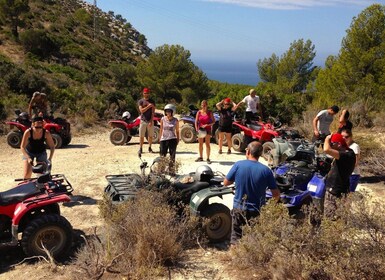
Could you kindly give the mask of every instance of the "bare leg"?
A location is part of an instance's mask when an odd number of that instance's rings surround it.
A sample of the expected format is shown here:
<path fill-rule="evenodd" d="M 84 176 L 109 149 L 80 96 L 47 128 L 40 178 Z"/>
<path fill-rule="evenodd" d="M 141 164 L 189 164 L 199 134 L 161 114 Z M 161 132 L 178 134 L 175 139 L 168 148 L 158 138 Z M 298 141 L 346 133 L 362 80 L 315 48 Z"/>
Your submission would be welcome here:
<path fill-rule="evenodd" d="M 149 131 L 149 127 L 147 125 L 148 140 L 149 148 L 151 148 L 153 139 L 153 135 L 150 135 Z"/>
<path fill-rule="evenodd" d="M 228 146 L 228 150 L 231 150 L 232 146 L 231 137 L 232 136 L 231 133 L 226 133 L 227 144 Z"/>
<path fill-rule="evenodd" d="M 198 140 L 199 144 L 199 157 L 202 158 L 203 158 L 203 143 L 204 139 L 203 138 L 199 138 Z"/>
<path fill-rule="evenodd" d="M 32 167 L 30 163 L 26 160 L 27 159 L 23 160 L 24 170 L 23 174 L 23 178 L 26 179 L 31 178 L 32 172 Z"/>
<path fill-rule="evenodd" d="M 223 138 L 224 132 L 219 132 L 219 151 L 222 151 L 223 142 Z"/>
<path fill-rule="evenodd" d="M 211 135 L 206 135 L 205 140 L 206 147 L 206 151 L 207 159 L 210 159 L 210 141 Z"/>

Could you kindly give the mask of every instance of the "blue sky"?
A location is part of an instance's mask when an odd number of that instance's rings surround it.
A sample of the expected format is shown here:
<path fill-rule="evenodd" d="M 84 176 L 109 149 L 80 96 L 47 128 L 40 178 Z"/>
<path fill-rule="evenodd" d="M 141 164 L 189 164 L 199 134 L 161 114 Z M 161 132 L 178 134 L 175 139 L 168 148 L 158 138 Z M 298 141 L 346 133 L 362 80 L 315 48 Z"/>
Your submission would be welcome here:
<path fill-rule="evenodd" d="M 305 40 L 310 39 L 315 45 L 317 56 L 315 60 L 316 64 L 322 65 L 327 56 L 337 54 L 341 46 L 341 42 L 354 17 L 371 4 L 376 3 L 385 4 L 385 0 L 380 1 L 362 0 L 97 0 L 98 7 L 104 11 L 112 11 L 116 14 L 120 14 L 125 18 L 140 32 L 146 36 L 149 46 L 153 49 L 164 44 L 179 44 L 191 52 L 192 61 L 235 61 L 254 64 L 260 59 L 270 56 L 274 53 L 280 56 L 287 50 L 292 42 L 301 38 Z M 92 0 L 86 1 L 93 4 Z"/>

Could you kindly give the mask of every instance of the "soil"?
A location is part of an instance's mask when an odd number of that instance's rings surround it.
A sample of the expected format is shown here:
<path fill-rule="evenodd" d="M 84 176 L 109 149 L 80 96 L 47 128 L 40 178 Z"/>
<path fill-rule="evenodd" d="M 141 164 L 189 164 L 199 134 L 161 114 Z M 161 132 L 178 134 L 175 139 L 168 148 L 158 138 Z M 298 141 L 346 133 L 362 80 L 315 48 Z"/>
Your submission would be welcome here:
<path fill-rule="evenodd" d="M 137 155 L 139 144 L 139 137 L 134 137 L 126 146 L 113 146 L 109 140 L 109 131 L 101 130 L 90 134 L 75 136 L 69 146 L 56 150 L 53 159 L 52 174 L 64 174 L 71 183 L 74 189 L 72 202 L 61 206 L 62 215 L 68 219 L 76 231 L 86 235 L 92 234 L 95 228 L 103 225 L 99 214 L 97 203 L 102 197 L 106 182 L 105 176 L 108 174 L 139 173 L 139 166 L 141 162 Z M 177 272 L 173 272 L 168 279 L 235 279 L 227 268 L 230 256 L 223 248 L 213 248 L 205 249 L 201 248 L 188 252 L 189 258 L 184 267 Z M 66 266 L 62 266 L 55 269 L 46 269 L 50 266 L 44 262 L 16 264 L 19 262 L 20 249 L 11 249 L 6 251 L 0 251 L 0 279 L 42 279 L 50 277 L 57 279 L 68 279 L 65 275 Z M 7 145 L 5 136 L 0 136 L 0 183 L 0 191 L 5 191 L 17 184 L 13 179 L 22 177 L 22 155 L 19 149 L 13 149 Z M 203 163 L 194 161 L 198 156 L 198 143 L 186 144 L 181 141 L 177 149 L 177 158 L 181 163 L 179 174 L 186 174 L 194 170 Z M 211 168 L 215 171 L 220 171 L 226 174 L 235 162 L 245 158 L 245 154 L 234 152 L 230 154 L 218 154 L 218 145 L 211 143 Z M 373 184 L 367 184 L 365 188 L 384 194 L 384 181 Z M 158 154 L 147 153 L 148 147 L 147 142 L 144 146 L 142 158 L 150 163 Z M 155 144 L 153 148 L 154 152 L 159 152 L 159 145 Z M 226 146 L 223 151 L 228 151 Z"/>

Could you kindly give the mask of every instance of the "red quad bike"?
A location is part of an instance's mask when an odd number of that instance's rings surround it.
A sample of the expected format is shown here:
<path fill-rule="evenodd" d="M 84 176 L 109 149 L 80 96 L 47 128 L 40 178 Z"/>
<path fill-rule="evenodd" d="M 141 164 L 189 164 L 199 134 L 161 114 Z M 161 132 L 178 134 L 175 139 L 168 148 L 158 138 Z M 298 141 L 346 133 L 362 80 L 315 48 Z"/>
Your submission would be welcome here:
<path fill-rule="evenodd" d="M 110 140 L 112 144 L 117 145 L 123 145 L 129 142 L 133 136 L 139 136 L 140 115 L 132 121 L 122 119 L 118 120 L 112 120 L 107 123 L 113 127 L 113 129 L 110 134 Z M 164 115 L 160 113 L 155 113 L 154 118 L 154 125 L 153 129 L 154 133 L 153 138 L 153 144 L 159 143 L 160 137 L 160 120 Z M 148 137 L 146 136 L 146 137 L 148 141 Z"/>
<path fill-rule="evenodd" d="M 50 131 L 56 148 L 60 148 L 69 144 L 71 141 L 70 123 L 64 119 L 60 118 L 54 118 L 51 111 L 51 116 L 44 119 L 44 128 L 49 131 Z M 24 132 L 31 126 L 31 121 L 30 121 L 28 113 L 15 110 L 16 118 L 10 121 L 5 122 L 10 126 L 11 131 L 7 135 L 7 142 L 11 147 L 16 148 L 20 148 L 21 143 Z"/>
<path fill-rule="evenodd" d="M 47 256 L 46 250 L 57 260 L 65 259 L 68 255 L 72 244 L 73 236 L 72 226 L 60 213 L 59 203 L 69 202 L 73 188 L 64 175 L 60 174 L 54 175 L 50 175 L 50 164 L 38 163 L 32 169 L 34 173 L 42 173 L 37 178 L 29 179 L 19 183 L 16 187 L 0 193 L 0 249 L 8 248 L 18 246 L 19 242 L 24 252 L 27 256 Z M 21 181 L 20 178 L 15 181 Z"/>

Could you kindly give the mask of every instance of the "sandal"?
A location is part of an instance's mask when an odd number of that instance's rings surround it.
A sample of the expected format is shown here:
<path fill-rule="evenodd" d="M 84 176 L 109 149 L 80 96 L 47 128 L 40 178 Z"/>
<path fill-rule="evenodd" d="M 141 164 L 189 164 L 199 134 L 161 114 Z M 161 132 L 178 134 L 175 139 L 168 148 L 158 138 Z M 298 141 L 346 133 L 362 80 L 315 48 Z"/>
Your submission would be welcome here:
<path fill-rule="evenodd" d="M 218 154 L 222 154 L 222 150 L 220 150 L 219 149 Z"/>
<path fill-rule="evenodd" d="M 203 160 L 203 158 L 202 157 L 198 157 L 195 161 L 196 162 L 202 162 Z"/>
<path fill-rule="evenodd" d="M 231 150 L 229 150 L 228 149 L 227 154 L 231 154 Z"/>
<path fill-rule="evenodd" d="M 207 159 L 207 163 L 210 164 L 212 163 L 210 159 Z"/>

